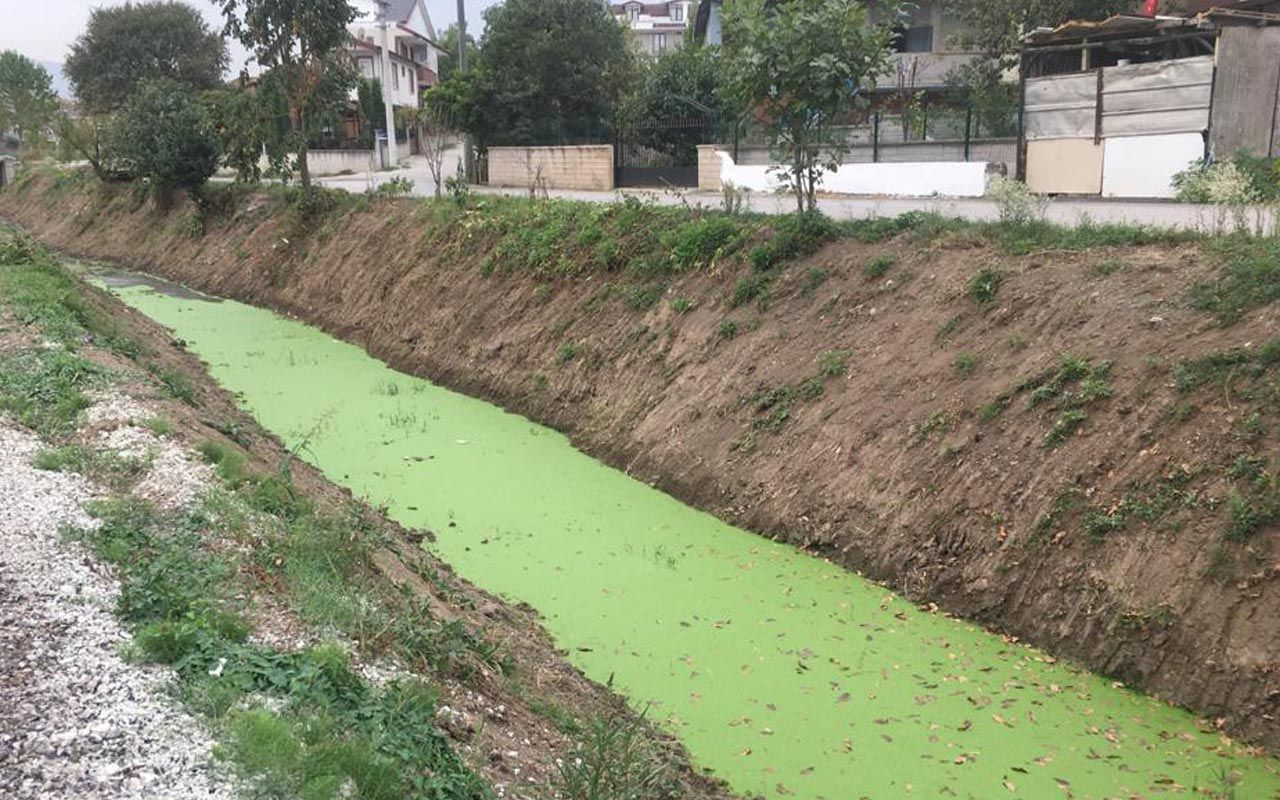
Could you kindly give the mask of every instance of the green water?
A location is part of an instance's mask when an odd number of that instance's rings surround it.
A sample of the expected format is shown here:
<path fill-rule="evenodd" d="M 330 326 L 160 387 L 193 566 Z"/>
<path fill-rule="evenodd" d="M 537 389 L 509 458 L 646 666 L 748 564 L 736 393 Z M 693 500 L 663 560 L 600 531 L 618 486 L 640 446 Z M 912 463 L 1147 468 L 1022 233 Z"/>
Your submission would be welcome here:
<path fill-rule="evenodd" d="M 1074 798 L 1195 796 L 1194 787 L 1219 788 L 1221 771 L 1238 772 L 1237 798 L 1280 798 L 1277 761 L 1249 756 L 1186 714 L 960 622 L 920 611 L 884 589 L 821 560 L 724 524 L 574 450 L 564 436 L 490 405 L 393 371 L 360 350 L 312 328 L 242 304 L 171 296 L 118 277 L 110 281 L 123 300 L 174 330 L 258 419 L 290 443 L 308 440 L 307 456 L 327 474 L 409 526 L 426 526 L 438 534 L 434 549 L 462 575 L 485 588 L 536 607 L 573 662 L 598 681 L 608 681 L 680 735 L 699 765 L 710 768 L 739 791 L 788 798 Z"/>

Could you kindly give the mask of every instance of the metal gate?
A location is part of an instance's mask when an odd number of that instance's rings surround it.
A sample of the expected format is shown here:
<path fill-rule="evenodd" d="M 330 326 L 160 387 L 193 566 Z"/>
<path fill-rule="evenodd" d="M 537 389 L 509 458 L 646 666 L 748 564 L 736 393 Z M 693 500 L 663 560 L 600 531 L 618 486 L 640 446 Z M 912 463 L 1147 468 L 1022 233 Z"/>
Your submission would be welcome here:
<path fill-rule="evenodd" d="M 697 145 L 714 141 L 715 127 L 708 117 L 697 116 L 619 126 L 616 132 L 614 144 L 615 172 L 615 185 L 621 187 L 697 187 Z"/>

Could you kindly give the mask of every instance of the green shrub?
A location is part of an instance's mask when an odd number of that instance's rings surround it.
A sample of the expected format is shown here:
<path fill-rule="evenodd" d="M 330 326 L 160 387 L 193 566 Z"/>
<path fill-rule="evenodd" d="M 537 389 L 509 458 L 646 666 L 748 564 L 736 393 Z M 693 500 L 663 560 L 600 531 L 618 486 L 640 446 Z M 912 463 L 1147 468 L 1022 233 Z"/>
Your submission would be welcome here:
<path fill-rule="evenodd" d="M 968 377 L 974 373 L 979 363 L 977 356 L 971 352 L 964 351 L 956 355 L 953 360 L 953 365 L 957 373 L 963 377 Z"/>
<path fill-rule="evenodd" d="M 175 81 L 160 79 L 141 82 L 117 113 L 107 140 L 109 160 L 116 169 L 139 178 L 145 178 L 158 190 L 199 189 L 217 169 L 220 145 L 214 126 L 201 103 L 188 89 Z"/>
<path fill-rule="evenodd" d="M 806 297 L 812 295 L 829 277 L 829 271 L 821 267 L 811 267 L 806 274 L 804 281 L 801 287 L 801 294 Z"/>
<path fill-rule="evenodd" d="M 709 264 L 739 233 L 738 225 L 732 220 L 723 216 L 715 215 L 687 222 L 663 236 L 663 246 L 669 250 L 672 258 L 678 268 L 685 269 Z"/>
<path fill-rule="evenodd" d="M 734 284 L 730 297 L 730 307 L 735 308 L 753 301 L 763 304 L 767 301 L 771 284 L 771 276 L 764 273 L 752 273 L 742 278 Z"/>
<path fill-rule="evenodd" d="M 969 295 L 980 304 L 985 305 L 992 303 L 996 298 L 1000 286 L 1003 281 L 1003 274 L 990 266 L 981 270 L 969 280 L 967 288 Z"/>
<path fill-rule="evenodd" d="M 661 752 L 650 739 L 639 721 L 620 716 L 593 719 L 587 726 L 579 745 L 558 762 L 559 778 L 556 788 L 558 797 L 568 800 L 621 800 L 625 798 L 650 798 L 675 797 L 678 787 Z"/>
<path fill-rule="evenodd" d="M 882 254 L 868 260 L 864 266 L 864 273 L 868 279 L 874 280 L 884 276 L 894 264 L 895 260 L 893 256 L 886 254 Z"/>
<path fill-rule="evenodd" d="M 0 408 L 14 414 L 19 422 L 48 437 L 70 432 L 79 413 L 90 404 L 84 392 L 100 375 L 100 370 L 91 363 L 65 350 L 39 348 L 0 357 Z"/>
<path fill-rule="evenodd" d="M 1221 236 L 1206 242 L 1207 252 L 1221 264 L 1221 275 L 1215 280 L 1197 284 L 1190 290 L 1190 300 L 1193 307 L 1214 315 L 1222 325 L 1230 325 L 1241 319 L 1248 311 L 1280 300 L 1280 237 Z"/>
<path fill-rule="evenodd" d="M 850 352 L 846 350 L 829 350 L 820 352 L 817 357 L 818 371 L 819 375 L 825 378 L 843 375 L 847 372 Z"/>
<path fill-rule="evenodd" d="M 557 358 L 560 364 L 567 364 L 576 358 L 580 353 L 580 346 L 571 342 L 566 342 L 560 346 L 557 352 Z"/>

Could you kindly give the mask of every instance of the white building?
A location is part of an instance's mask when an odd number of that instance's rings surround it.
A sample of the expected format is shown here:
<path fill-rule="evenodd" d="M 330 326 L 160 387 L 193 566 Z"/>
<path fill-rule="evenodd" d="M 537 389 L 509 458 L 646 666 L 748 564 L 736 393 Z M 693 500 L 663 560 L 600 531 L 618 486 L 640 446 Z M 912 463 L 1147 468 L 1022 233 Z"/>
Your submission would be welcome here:
<path fill-rule="evenodd" d="M 695 11 L 696 3 L 689 0 L 675 0 L 671 2 L 643 3 L 632 0 L 626 2 L 610 4 L 610 11 L 618 19 L 624 22 L 634 34 L 641 52 L 654 56 L 678 46 L 683 42 L 692 21 L 691 16 Z"/>
<path fill-rule="evenodd" d="M 348 48 L 355 61 L 359 74 L 366 79 L 377 79 L 390 88 L 393 106 L 417 108 L 420 92 L 437 83 L 438 61 L 441 49 L 436 42 L 436 34 L 423 0 L 388 0 L 386 4 L 387 32 L 391 67 L 389 77 L 383 75 L 382 42 L 378 4 L 375 0 L 354 0 L 352 4 L 358 12 L 358 17 L 347 26 L 351 37 Z"/>

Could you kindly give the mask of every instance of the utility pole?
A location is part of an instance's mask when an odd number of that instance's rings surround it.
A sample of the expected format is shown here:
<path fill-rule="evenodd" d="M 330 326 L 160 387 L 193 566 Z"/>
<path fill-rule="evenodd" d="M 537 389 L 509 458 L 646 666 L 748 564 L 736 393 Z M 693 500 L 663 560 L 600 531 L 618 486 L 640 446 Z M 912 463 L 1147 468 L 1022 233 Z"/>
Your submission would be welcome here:
<path fill-rule="evenodd" d="M 389 0 L 377 0 L 379 11 L 378 15 L 381 32 L 382 62 L 382 76 L 381 85 L 385 116 L 385 123 L 387 132 L 386 157 L 387 167 L 395 167 L 397 163 L 397 149 L 395 129 L 394 110 L 391 93 L 392 65 L 389 48 L 388 19 Z"/>
<path fill-rule="evenodd" d="M 457 0 L 458 55 L 457 70 L 463 70 L 467 68 L 465 0 Z M 470 137 L 464 133 L 462 141 L 465 177 L 467 182 L 472 182 L 474 174 L 473 156 Z"/>

